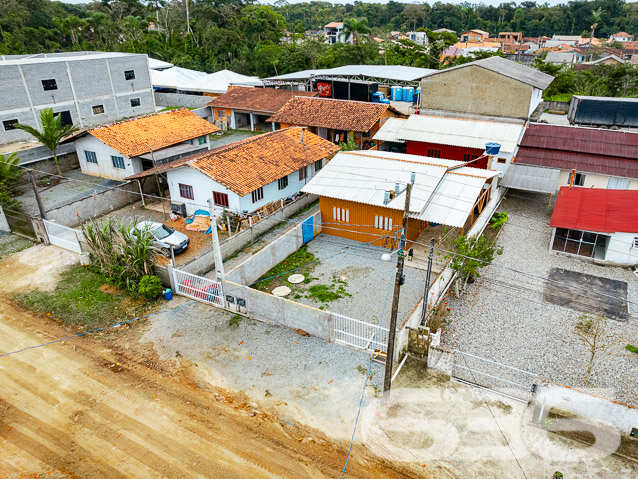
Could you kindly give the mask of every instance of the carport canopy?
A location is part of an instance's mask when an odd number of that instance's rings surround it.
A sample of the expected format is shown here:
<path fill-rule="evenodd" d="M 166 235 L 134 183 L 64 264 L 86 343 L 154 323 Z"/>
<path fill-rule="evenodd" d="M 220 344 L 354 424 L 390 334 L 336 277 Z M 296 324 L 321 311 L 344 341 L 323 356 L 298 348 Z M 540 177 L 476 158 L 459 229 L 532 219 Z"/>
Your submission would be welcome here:
<path fill-rule="evenodd" d="M 559 175 L 561 170 L 553 168 L 548 168 L 514 163 L 509 166 L 500 184 L 501 186 L 533 192 L 552 194 L 556 192 Z"/>

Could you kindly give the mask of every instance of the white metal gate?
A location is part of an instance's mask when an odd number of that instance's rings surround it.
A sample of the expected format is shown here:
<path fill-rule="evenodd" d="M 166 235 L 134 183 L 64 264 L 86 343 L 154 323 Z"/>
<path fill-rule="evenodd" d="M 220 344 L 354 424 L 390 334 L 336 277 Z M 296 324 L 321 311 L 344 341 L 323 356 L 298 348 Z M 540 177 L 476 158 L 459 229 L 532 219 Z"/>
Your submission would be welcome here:
<path fill-rule="evenodd" d="M 334 313 L 330 313 L 334 320 L 335 342 L 374 352 L 376 350 L 387 352 L 388 334 L 389 329 Z"/>
<path fill-rule="evenodd" d="M 225 307 L 222 288 L 222 284 L 217 281 L 182 271 L 174 268 L 173 271 L 174 284 L 176 289 L 175 293 L 220 307 Z"/>
<path fill-rule="evenodd" d="M 463 383 L 491 390 L 505 396 L 525 402 L 530 400 L 533 385 L 536 383 L 537 376 L 533 373 L 461 351 L 455 350 L 454 355 L 452 374 L 453 378 Z"/>
<path fill-rule="evenodd" d="M 80 242 L 79 244 L 78 235 L 82 233 L 78 230 L 44 219 L 43 222 L 45 226 L 50 243 L 57 246 L 79 253 L 81 253 Z"/>

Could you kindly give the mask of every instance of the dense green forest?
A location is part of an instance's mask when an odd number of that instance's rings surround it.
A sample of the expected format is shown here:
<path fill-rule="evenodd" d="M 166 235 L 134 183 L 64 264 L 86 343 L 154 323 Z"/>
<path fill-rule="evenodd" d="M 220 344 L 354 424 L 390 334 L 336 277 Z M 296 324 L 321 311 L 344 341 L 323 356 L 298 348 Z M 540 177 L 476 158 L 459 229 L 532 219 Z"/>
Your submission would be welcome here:
<path fill-rule="evenodd" d="M 402 64 L 438 68 L 438 52 L 454 41 L 453 37 L 433 37 L 433 52 L 407 51 L 399 45 L 385 45 L 385 53 L 380 56 L 376 43 L 366 40 L 370 34 L 384 39 L 391 30 L 403 30 L 448 28 L 458 32 L 470 28 L 479 28 L 494 33 L 501 31 L 523 31 L 526 36 L 561 34 L 580 34 L 590 30 L 596 10 L 601 12 L 596 32 L 601 38 L 620 30 L 638 34 L 638 4 L 615 0 L 571 1 L 563 5 L 549 6 L 529 1 L 520 4 L 504 3 L 497 7 L 471 4 L 406 4 L 394 1 L 383 4 L 372 3 L 334 4 L 328 2 L 290 3 L 280 0 L 272 6 L 259 5 L 250 0 L 104 0 L 78 5 L 43 0 L 3 0 L 0 12 L 0 53 L 29 53 L 74 50 L 109 50 L 146 53 L 184 67 L 210 71 L 227 68 L 246 74 L 269 75 L 314 67 L 332 67 L 346 64 L 375 63 Z M 356 19 L 351 27 L 362 35 L 356 45 L 330 45 L 317 41 L 282 42 L 286 32 L 301 34 L 307 30 L 317 30 L 330 21 Z"/>
<path fill-rule="evenodd" d="M 78 5 L 43 0 L 3 0 L 0 12 L 0 54 L 14 54 L 78 50 L 103 50 L 145 53 L 183 67 L 210 72 L 228 68 L 241 73 L 266 76 L 313 68 L 326 68 L 350 64 L 398 64 L 439 69 L 439 52 L 456 42 L 456 35 L 431 33 L 432 29 L 447 28 L 460 32 L 470 28 L 479 28 L 494 34 L 500 31 L 521 31 L 527 36 L 562 34 L 587 34 L 595 23 L 595 35 L 602 38 L 621 30 L 638 34 L 638 4 L 615 0 L 573 1 L 555 7 L 528 1 L 519 4 L 503 3 L 497 7 L 478 4 L 407 4 L 391 1 L 386 4 L 371 3 L 337 4 L 318 1 L 290 4 L 284 0 L 278 0 L 273 6 L 261 5 L 249 0 L 104 0 Z M 560 77 L 550 94 L 575 93 L 589 90 L 604 94 L 636 94 L 636 74 L 630 71 L 613 75 L 621 77 L 621 82 L 601 83 L 601 78 L 610 76 L 603 67 L 592 74 L 545 66 Z M 331 21 L 344 21 L 357 38 L 355 44 L 328 45 L 320 40 L 303 38 L 305 30 L 318 30 Z M 430 37 L 431 49 L 426 49 L 406 41 L 379 44 L 370 37 L 387 38 L 390 31 L 426 29 Z"/>

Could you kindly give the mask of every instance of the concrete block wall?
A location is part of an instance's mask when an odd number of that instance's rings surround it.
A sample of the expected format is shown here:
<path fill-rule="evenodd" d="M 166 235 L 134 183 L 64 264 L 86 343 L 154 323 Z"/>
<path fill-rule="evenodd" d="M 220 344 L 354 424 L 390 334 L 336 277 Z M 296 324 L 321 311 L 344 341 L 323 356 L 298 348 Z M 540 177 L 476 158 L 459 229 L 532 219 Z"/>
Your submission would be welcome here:
<path fill-rule="evenodd" d="M 318 197 L 314 195 L 305 195 L 247 229 L 240 232 L 221 242 L 220 247 L 223 259 L 225 260 L 254 242 L 273 228 L 281 224 L 280 219 L 288 219 L 317 201 Z M 198 275 L 202 275 L 214 269 L 215 265 L 214 252 L 210 250 L 196 258 L 187 264 L 180 267 L 180 269 L 189 273 Z"/>
<path fill-rule="evenodd" d="M 206 106 L 207 103 L 213 99 L 212 97 L 205 96 L 174 93 L 154 92 L 155 100 L 157 106 L 160 107 L 179 106 L 191 108 L 198 108 Z"/>
<path fill-rule="evenodd" d="M 282 298 L 225 280 L 223 285 L 225 293 L 246 301 L 247 315 L 259 320 L 295 329 L 301 329 L 312 335 L 329 340 L 334 340 L 334 321 L 329 313 L 313 307 Z"/>
<path fill-rule="evenodd" d="M 633 428 L 638 428 L 638 408 L 603 397 L 600 392 L 591 394 L 569 387 L 553 383 L 542 383 L 537 386 L 534 398 L 535 402 L 544 408 L 544 414 L 553 408 L 589 420 L 612 426 L 623 434 L 629 434 Z"/>
<path fill-rule="evenodd" d="M 427 361 L 427 367 L 441 371 L 450 376 L 452 376 L 454 361 L 454 351 L 448 348 L 439 346 L 431 346 L 429 350 Z"/>
<path fill-rule="evenodd" d="M 304 243 L 303 236 L 302 225 L 298 224 L 285 234 L 273 242 L 257 253 L 251 256 L 232 270 L 226 273 L 226 278 L 230 281 L 245 284 L 249 284 L 255 281 L 290 255 L 302 247 Z M 321 212 L 319 211 L 313 215 L 313 232 L 315 236 L 321 232 Z"/>
<path fill-rule="evenodd" d="M 92 217 L 98 217 L 129 204 L 140 200 L 139 189 L 137 183 L 129 183 L 114 187 L 97 194 L 59 207 L 46 212 L 47 219 L 69 227 L 75 227 Z"/>

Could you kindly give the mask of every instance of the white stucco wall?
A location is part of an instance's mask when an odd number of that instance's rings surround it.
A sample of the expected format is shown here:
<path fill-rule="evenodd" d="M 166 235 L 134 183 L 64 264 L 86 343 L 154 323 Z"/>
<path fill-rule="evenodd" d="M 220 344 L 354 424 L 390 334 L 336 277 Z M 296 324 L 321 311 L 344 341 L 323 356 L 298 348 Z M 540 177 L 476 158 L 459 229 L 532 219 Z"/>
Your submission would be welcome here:
<path fill-rule="evenodd" d="M 118 180 L 123 180 L 125 178 L 141 171 L 141 165 L 138 159 L 131 159 L 123 155 L 93 136 L 87 134 L 83 137 L 75 141 L 75 145 L 81 169 L 84 174 Z M 112 156 L 120 156 L 124 158 L 125 169 L 114 168 L 111 157 Z M 97 164 L 86 162 L 85 151 L 95 151 L 98 163 Z"/>
<path fill-rule="evenodd" d="M 499 177 L 502 177 L 504 173 L 512 162 L 513 153 L 501 151 L 498 155 L 496 155 L 492 158 L 491 163 L 488 167 L 489 169 L 498 171 L 500 172 Z M 498 159 L 503 158 L 506 160 L 506 163 L 498 163 Z"/>
<path fill-rule="evenodd" d="M 638 232 L 636 233 L 614 233 L 611 237 L 608 246 L 605 260 L 608 261 L 621 264 L 634 265 L 638 264 L 638 248 L 633 248 L 634 238 L 638 238 Z"/>
<path fill-rule="evenodd" d="M 530 107 L 529 114 L 530 116 L 542 101 L 542 96 L 543 90 L 541 90 L 537 88 L 533 88 L 531 97 L 530 102 Z"/>
<path fill-rule="evenodd" d="M 585 172 L 581 172 L 577 170 L 577 173 L 582 173 L 586 175 L 583 187 L 588 188 L 598 188 L 607 189 L 607 185 L 609 180 L 609 176 L 605 175 L 593 174 Z M 556 188 L 557 192 L 561 186 L 569 186 L 569 175 L 571 174 L 571 170 L 562 170 L 559 176 Z M 638 190 L 638 180 L 632 178 L 629 189 L 634 190 Z"/>
<path fill-rule="evenodd" d="M 208 209 L 208 199 L 212 198 L 213 191 L 227 194 L 229 199 L 229 210 L 236 212 L 251 212 L 273 201 L 288 197 L 300 191 L 307 181 L 311 179 L 314 174 L 314 164 L 308 165 L 309 175 L 306 181 L 299 181 L 298 170 L 288 175 L 288 186 L 282 190 L 278 190 L 278 180 L 263 187 L 264 193 L 263 199 L 255 203 L 252 202 L 252 194 L 250 193 L 242 197 L 195 169 L 187 166 L 169 171 L 167 174 L 171 198 L 175 202 L 182 202 L 186 205 L 187 215 L 191 214 L 198 209 Z M 193 186 L 193 200 L 182 198 L 179 193 L 179 183 Z M 218 208 L 220 214 L 223 208 Z M 324 165 L 326 160 L 322 160 Z"/>

